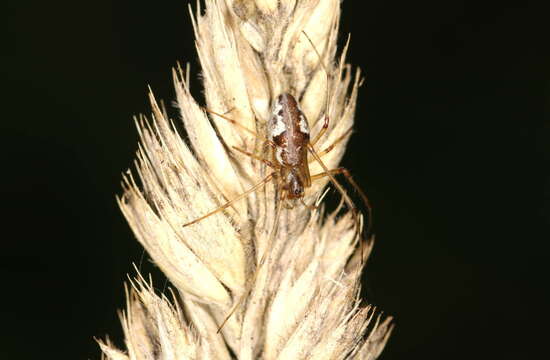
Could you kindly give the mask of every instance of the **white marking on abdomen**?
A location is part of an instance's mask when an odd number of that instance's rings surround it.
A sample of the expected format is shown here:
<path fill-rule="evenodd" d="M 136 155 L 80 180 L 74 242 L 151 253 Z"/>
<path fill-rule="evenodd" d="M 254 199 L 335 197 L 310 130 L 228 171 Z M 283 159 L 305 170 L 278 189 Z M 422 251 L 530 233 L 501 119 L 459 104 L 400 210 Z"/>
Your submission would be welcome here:
<path fill-rule="evenodd" d="M 302 113 L 300 113 L 299 118 L 300 118 L 299 123 L 300 131 L 305 134 L 309 134 L 309 127 L 307 123 L 307 121 L 305 117 Z"/>
<path fill-rule="evenodd" d="M 282 134 L 282 133 L 286 131 L 286 126 L 284 122 L 283 121 L 283 117 L 279 115 L 275 112 L 272 116 L 271 127 L 269 130 L 269 135 L 271 139 Z"/>

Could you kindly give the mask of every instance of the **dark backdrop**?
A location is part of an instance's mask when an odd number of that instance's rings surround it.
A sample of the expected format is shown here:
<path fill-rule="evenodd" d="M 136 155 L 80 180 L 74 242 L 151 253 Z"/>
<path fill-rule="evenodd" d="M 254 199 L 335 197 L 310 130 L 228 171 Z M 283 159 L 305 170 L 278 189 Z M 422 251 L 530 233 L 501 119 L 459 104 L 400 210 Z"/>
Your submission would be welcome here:
<path fill-rule="evenodd" d="M 375 209 L 377 242 L 367 272 L 370 299 L 396 318 L 397 327 L 382 358 L 387 359 L 532 358 L 546 339 L 543 313 L 548 304 L 546 271 L 547 247 L 543 230 L 549 216 L 544 203 L 544 185 L 548 173 L 547 140 L 548 122 L 543 124 L 543 110 L 548 111 L 548 50 L 542 50 L 547 40 L 542 9 L 529 8 L 526 2 L 501 1 L 498 5 L 469 1 L 345 1 L 343 7 L 342 31 L 353 33 L 349 60 L 367 72 L 366 86 L 362 88 L 357 116 L 357 129 L 344 164 L 351 169 L 372 200 Z M 110 335 L 120 345 L 121 335 L 116 310 L 124 307 L 123 282 L 135 261 L 152 270 L 118 210 L 113 196 L 120 193 L 121 173 L 131 166 L 138 141 L 131 115 L 149 112 L 145 94 L 148 83 L 161 99 L 174 99 L 169 69 L 178 61 L 197 63 L 186 1 L 61 1 L 13 1 L 3 10 L 6 39 L 2 43 L 1 197 L 3 206 L 0 268 L 2 273 L 0 359 L 66 358 L 70 360 L 101 357 L 92 337 Z"/>

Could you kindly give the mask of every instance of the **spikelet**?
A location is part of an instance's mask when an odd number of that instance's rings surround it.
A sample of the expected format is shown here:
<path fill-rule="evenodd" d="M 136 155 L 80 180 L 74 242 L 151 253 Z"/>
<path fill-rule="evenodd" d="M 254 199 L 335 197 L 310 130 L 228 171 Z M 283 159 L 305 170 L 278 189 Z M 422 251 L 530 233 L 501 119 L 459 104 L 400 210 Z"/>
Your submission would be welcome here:
<path fill-rule="evenodd" d="M 156 294 L 151 283 L 139 275 L 129 284 L 127 309 L 121 314 L 127 350 L 119 351 L 108 340 L 99 342 L 106 359 L 374 359 L 380 354 L 392 329 L 391 318 L 384 318 L 359 299 L 360 272 L 364 264 L 359 261 L 358 230 L 350 213 L 334 212 L 328 214 L 299 205 L 278 211 L 277 185 L 272 181 L 226 209 L 191 226 L 183 225 L 213 210 L 262 181 L 270 171 L 263 163 L 232 149 L 237 147 L 268 158 L 269 150 L 262 139 L 273 99 L 282 92 L 288 92 L 298 98 L 314 135 L 320 131 L 327 108 L 330 121 L 328 131 L 315 146 L 319 151 L 326 148 L 352 127 L 360 77 L 358 71 L 354 76 L 344 59 L 347 45 L 336 62 L 336 43 L 340 9 L 339 0 L 206 0 L 204 12 L 199 8 L 192 15 L 207 107 L 237 121 L 242 127 L 204 111 L 190 94 L 186 74 L 178 66 L 173 72 L 178 107 L 188 138 L 182 139 L 151 93 L 152 116 L 137 118 L 140 139 L 135 178 L 129 173 L 124 180 L 124 193 L 117 201 L 139 242 L 171 282 L 174 293 L 170 298 Z M 328 169 L 336 168 L 344 153 L 347 137 L 322 158 Z M 306 192 L 305 202 L 311 204 L 318 200 L 327 184 L 327 179 L 314 182 Z M 240 298 L 245 299 L 218 334 L 218 327 Z M 309 166 L 312 174 L 324 172 L 316 161 Z M 265 254 L 266 260 L 256 273 L 256 265 Z M 241 127 L 252 129 L 261 136 L 256 138 Z M 373 243 L 369 241 L 364 249 L 368 256 Z"/>

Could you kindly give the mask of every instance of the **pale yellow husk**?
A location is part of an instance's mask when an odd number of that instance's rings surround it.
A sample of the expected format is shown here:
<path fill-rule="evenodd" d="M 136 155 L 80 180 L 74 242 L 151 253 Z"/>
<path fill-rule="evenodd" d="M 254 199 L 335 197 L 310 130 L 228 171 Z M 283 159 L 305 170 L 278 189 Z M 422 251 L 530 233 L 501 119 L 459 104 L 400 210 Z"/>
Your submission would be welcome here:
<path fill-rule="evenodd" d="M 152 115 L 136 119 L 141 140 L 136 163 L 137 176 L 127 175 L 124 180 L 124 193 L 119 199 L 119 204 L 135 235 L 150 256 L 171 282 L 173 294 L 168 297 L 155 293 L 152 284 L 138 275 L 129 286 L 126 309 L 121 315 L 127 350 L 117 350 L 108 340 L 99 342 L 106 359 L 375 359 L 381 352 L 391 331 L 391 318 L 385 318 L 364 300 L 359 300 L 359 279 L 363 264 L 358 260 L 358 229 L 351 214 L 327 213 L 298 204 L 292 209 L 283 208 L 277 218 L 278 197 L 277 186 L 273 181 L 219 213 L 186 228 L 182 225 L 205 214 L 260 182 L 271 171 L 264 163 L 231 149 L 235 146 L 269 159 L 270 147 L 265 145 L 265 126 L 273 99 L 282 92 L 289 92 L 299 100 L 314 135 L 319 132 L 327 111 L 330 121 L 328 131 L 314 147 L 319 153 L 352 127 L 359 83 L 359 72 L 354 77 L 344 59 L 346 48 L 335 62 L 340 0 L 220 1 L 206 0 L 204 10 L 197 7 L 192 15 L 207 107 L 238 122 L 239 126 L 204 111 L 190 94 L 184 72 L 177 66 L 173 73 L 179 111 L 188 137 L 183 140 L 151 94 Z M 345 149 L 347 138 L 321 158 L 328 169 L 337 168 Z M 305 202 L 310 204 L 318 200 L 328 181 L 326 177 L 307 189 Z M 219 334 L 217 328 L 240 298 L 244 300 Z M 316 161 L 309 166 L 313 175 L 324 171 Z M 265 254 L 267 259 L 256 274 L 256 265 Z M 372 242 L 367 242 L 363 251 L 370 253 Z M 247 133 L 242 127 L 255 131 L 258 136 Z"/>

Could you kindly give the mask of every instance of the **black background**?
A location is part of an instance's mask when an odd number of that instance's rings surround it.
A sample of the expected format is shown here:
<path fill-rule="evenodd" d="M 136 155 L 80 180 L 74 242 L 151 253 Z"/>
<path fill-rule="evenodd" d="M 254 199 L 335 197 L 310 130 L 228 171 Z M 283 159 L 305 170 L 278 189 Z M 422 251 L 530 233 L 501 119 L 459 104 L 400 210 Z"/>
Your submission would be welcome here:
<path fill-rule="evenodd" d="M 543 111 L 549 111 L 548 50 L 541 50 L 548 40 L 542 9 L 529 8 L 527 2 L 504 1 L 494 4 L 471 1 L 344 1 L 342 33 L 353 33 L 349 60 L 367 72 L 366 84 L 361 90 L 356 129 L 345 163 L 368 193 L 375 207 L 377 243 L 368 267 L 368 285 L 373 301 L 396 318 L 397 326 L 382 359 L 534 358 L 549 332 L 543 317 L 548 301 L 546 277 L 548 205 L 543 196 L 548 173 L 547 124 L 543 124 Z M 124 307 L 123 282 L 133 263 L 141 261 L 142 252 L 116 206 L 114 195 L 120 193 L 121 173 L 131 166 L 138 143 L 132 115 L 149 112 L 145 87 L 150 84 L 160 99 L 174 99 L 169 69 L 178 61 L 191 63 L 199 75 L 186 1 L 178 1 L 4 2 L 3 21 L 5 39 L 2 43 L 1 196 L 3 206 L 0 269 L 2 277 L 0 359 L 66 358 L 71 360 L 101 357 L 93 338 L 109 334 L 120 345 L 122 341 L 116 310 Z M 193 82 L 195 93 L 200 95 L 200 82 Z M 145 260 L 144 268 L 154 268 Z"/>

